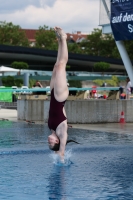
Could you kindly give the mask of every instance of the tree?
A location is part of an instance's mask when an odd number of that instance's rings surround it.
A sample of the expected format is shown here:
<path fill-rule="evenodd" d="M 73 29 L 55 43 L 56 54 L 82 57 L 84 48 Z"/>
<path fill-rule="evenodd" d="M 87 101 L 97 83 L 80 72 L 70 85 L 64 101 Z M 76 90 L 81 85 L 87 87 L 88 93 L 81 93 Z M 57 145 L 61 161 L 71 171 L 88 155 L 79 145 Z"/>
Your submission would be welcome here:
<path fill-rule="evenodd" d="M 19 62 L 13 61 L 15 62 L 11 63 L 12 68 L 19 69 L 28 69 L 29 67 L 29 65 L 27 63 L 23 62 Z"/>
<path fill-rule="evenodd" d="M 105 62 L 99 62 L 94 64 L 94 68 L 99 71 L 102 72 L 103 76 L 104 74 L 104 72 L 108 70 L 110 66 L 110 64 Z"/>
<path fill-rule="evenodd" d="M 113 57 L 116 58 L 115 52 L 114 54 L 113 52 L 115 47 L 118 55 L 119 54 L 116 46 L 115 41 L 112 35 L 113 34 L 102 34 L 102 30 L 100 29 L 94 29 L 91 34 L 87 36 L 87 38 L 80 43 L 80 47 L 81 47 L 83 53 L 95 56 Z"/>
<path fill-rule="evenodd" d="M 21 79 L 15 79 L 15 78 L 11 76 L 6 76 L 8 77 L 2 77 L 2 84 L 7 87 L 15 86 L 20 87 L 23 85 L 23 80 Z"/>
<path fill-rule="evenodd" d="M 80 88 L 82 87 L 82 85 L 81 81 L 77 80 L 70 80 L 68 81 L 69 83 L 69 87 L 73 87 Z"/>
<path fill-rule="evenodd" d="M 82 85 L 81 81 L 77 80 L 70 80 L 68 81 L 69 83 L 69 87 L 73 87 L 80 88 L 82 87 Z M 72 92 L 70 89 L 69 94 L 70 95 L 76 95 L 77 93 L 77 91 L 76 90 L 72 90 Z"/>
<path fill-rule="evenodd" d="M 131 60 L 132 59 L 133 61 L 133 40 L 127 40 L 129 41 L 124 41 L 126 50 L 127 50 L 128 54 Z"/>
<path fill-rule="evenodd" d="M 0 44 L 10 45 L 25 46 L 29 46 L 29 43 L 24 31 L 23 31 L 19 25 L 15 25 L 11 22 L 7 23 L 4 21 L 3 23 L 1 20 L 0 25 Z"/>
<path fill-rule="evenodd" d="M 57 50 L 58 47 L 57 42 L 56 36 L 54 31 L 53 29 L 48 27 L 49 26 L 44 25 L 43 27 L 41 26 L 40 26 L 38 31 L 37 31 L 35 36 L 36 42 L 36 47 L 39 48 L 43 48 L 49 50 Z"/>
<path fill-rule="evenodd" d="M 35 79 L 29 79 L 29 88 L 31 88 L 35 85 L 36 81 Z"/>
<path fill-rule="evenodd" d="M 115 53 L 117 53 L 118 56 L 119 54 L 119 53 L 114 39 L 112 34 L 102 34 L 101 39 L 101 44 L 99 52 L 99 56 L 110 57 L 114 57 L 114 58 L 118 57 L 115 55 L 117 54 L 113 54 L 115 48 Z"/>
<path fill-rule="evenodd" d="M 80 44 L 74 43 L 68 43 L 68 51 L 71 53 L 78 53 L 82 54 L 83 52 L 82 47 L 81 49 Z"/>
<path fill-rule="evenodd" d="M 91 34 L 86 37 L 88 38 L 82 41 L 84 42 L 81 42 L 81 47 L 83 47 L 86 49 L 83 51 L 87 54 L 92 55 L 99 55 L 99 54 L 101 47 L 100 48 L 101 44 L 100 46 L 101 41 L 102 31 L 99 29 L 94 29 L 92 33 L 93 34 Z"/>

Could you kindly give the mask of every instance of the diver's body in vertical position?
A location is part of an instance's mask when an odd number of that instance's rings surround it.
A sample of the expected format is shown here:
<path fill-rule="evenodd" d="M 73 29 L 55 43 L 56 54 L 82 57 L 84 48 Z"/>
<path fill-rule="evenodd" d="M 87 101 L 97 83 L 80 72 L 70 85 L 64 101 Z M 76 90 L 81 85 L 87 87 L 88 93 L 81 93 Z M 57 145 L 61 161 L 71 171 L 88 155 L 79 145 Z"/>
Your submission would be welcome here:
<path fill-rule="evenodd" d="M 56 33 L 58 40 L 58 51 L 57 60 L 54 66 L 54 67 L 50 84 L 51 96 L 48 124 L 49 127 L 52 132 L 50 136 L 48 137 L 48 141 L 50 149 L 56 151 L 56 152 L 60 157 L 62 161 L 64 158 L 65 147 L 67 142 L 67 120 L 66 113 L 64 107 L 65 102 L 69 94 L 69 91 L 67 86 L 66 73 L 66 65 L 68 60 L 68 56 L 67 41 L 66 43 L 67 36 L 64 31 L 60 28 L 59 27 L 55 27 L 54 29 Z"/>

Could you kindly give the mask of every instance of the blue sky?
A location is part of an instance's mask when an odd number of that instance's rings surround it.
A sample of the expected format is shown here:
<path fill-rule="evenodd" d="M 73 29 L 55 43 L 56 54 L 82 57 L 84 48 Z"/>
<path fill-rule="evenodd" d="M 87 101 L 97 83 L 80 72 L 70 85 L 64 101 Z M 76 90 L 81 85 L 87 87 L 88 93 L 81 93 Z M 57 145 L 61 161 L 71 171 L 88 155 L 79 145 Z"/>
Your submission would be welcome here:
<path fill-rule="evenodd" d="M 101 0 L 0 0 L 0 21 L 13 22 L 13 24 L 22 26 L 21 27 L 21 28 L 38 29 L 40 25 L 41 26 L 46 25 L 50 27 L 58 26 L 62 27 L 65 31 L 71 33 L 76 31 L 80 31 L 86 33 L 90 33 L 95 28 L 101 28 L 97 25 L 99 25 L 99 1 Z"/>

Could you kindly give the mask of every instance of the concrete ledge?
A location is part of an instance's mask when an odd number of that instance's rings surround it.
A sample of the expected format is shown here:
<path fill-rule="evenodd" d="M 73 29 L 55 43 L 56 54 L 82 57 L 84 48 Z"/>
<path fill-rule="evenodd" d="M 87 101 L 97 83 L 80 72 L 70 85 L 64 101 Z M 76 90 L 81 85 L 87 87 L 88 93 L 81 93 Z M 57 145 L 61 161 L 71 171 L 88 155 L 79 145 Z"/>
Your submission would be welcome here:
<path fill-rule="evenodd" d="M 133 122 L 133 101 L 131 100 L 90 100 L 82 101 L 84 100 L 80 100 L 78 101 L 67 101 L 66 106 L 65 106 L 68 119 L 68 123 L 79 123 L 83 124 L 92 123 L 102 123 L 119 122 L 121 113 L 121 111 L 124 111 L 126 122 Z"/>
<path fill-rule="evenodd" d="M 133 122 L 133 100 L 82 100 L 70 101 L 68 100 L 65 105 L 66 112 L 68 120 L 68 123 L 72 123 L 76 124 L 77 123 L 81 124 L 94 123 L 106 123 L 115 122 L 115 123 L 119 122 L 121 113 L 123 111 L 125 115 L 125 118 L 126 122 Z M 17 107 L 18 113 L 18 120 L 40 121 L 46 122 L 46 124 L 48 120 L 49 104 L 50 102 L 47 100 L 37 100 L 39 101 L 34 100 L 30 100 L 24 99 L 26 100 L 19 100 L 18 103 Z"/>
<path fill-rule="evenodd" d="M 41 95 L 35 94 L 37 95 L 29 94 L 26 95 L 25 93 L 24 95 L 23 94 L 19 95 L 19 100 L 41 100 L 39 99 L 44 100 L 48 99 L 47 95 Z"/>
<path fill-rule="evenodd" d="M 29 100 L 23 99 L 25 100 L 18 100 L 17 109 L 18 113 L 17 114 L 17 119 L 20 120 L 38 121 L 44 121 L 44 100 Z"/>

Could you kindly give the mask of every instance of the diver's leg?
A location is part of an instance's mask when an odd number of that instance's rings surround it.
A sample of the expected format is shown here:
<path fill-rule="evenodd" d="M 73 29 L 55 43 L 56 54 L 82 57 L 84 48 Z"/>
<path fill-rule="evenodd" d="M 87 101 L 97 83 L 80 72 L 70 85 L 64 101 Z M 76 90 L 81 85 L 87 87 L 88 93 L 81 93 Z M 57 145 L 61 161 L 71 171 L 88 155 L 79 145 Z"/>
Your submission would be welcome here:
<path fill-rule="evenodd" d="M 61 44 L 58 38 L 58 49 L 56 62 L 53 69 L 52 74 L 51 80 L 50 83 L 50 89 L 52 90 L 54 88 L 55 80 L 56 73 L 56 69 L 58 65 L 60 55 L 61 49 Z"/>
<path fill-rule="evenodd" d="M 64 31 L 60 28 L 56 27 L 56 31 L 59 33 L 60 37 L 59 44 L 60 48 L 58 56 L 58 62 L 56 66 L 56 72 L 55 76 L 54 91 L 55 97 L 58 101 L 62 101 L 66 100 L 66 99 L 68 96 L 68 90 L 66 76 L 66 65 L 68 60 L 68 56 L 67 41 L 66 43 L 67 36 Z"/>

